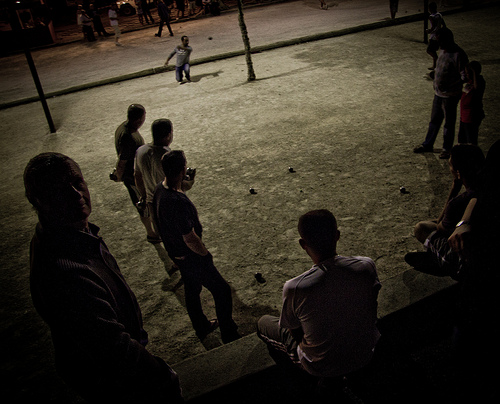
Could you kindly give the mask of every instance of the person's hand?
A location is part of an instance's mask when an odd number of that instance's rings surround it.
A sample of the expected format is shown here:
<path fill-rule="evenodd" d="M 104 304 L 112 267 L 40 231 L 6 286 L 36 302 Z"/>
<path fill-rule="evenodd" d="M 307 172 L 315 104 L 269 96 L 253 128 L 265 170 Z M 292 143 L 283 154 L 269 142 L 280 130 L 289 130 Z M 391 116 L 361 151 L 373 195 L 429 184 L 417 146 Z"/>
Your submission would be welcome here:
<path fill-rule="evenodd" d="M 451 236 L 448 239 L 448 243 L 452 249 L 462 257 L 467 258 L 470 254 L 471 231 L 471 227 L 469 223 L 464 223 L 455 229 Z"/>

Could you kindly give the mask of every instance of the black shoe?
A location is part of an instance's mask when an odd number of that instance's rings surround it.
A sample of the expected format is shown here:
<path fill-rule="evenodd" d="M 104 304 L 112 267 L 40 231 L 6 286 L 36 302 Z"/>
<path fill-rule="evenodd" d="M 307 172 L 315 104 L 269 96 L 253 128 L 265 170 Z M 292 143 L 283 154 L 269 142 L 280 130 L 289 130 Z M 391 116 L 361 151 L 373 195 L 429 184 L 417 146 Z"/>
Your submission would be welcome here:
<path fill-rule="evenodd" d="M 434 148 L 422 145 L 420 145 L 416 147 L 413 150 L 414 153 L 419 153 L 432 152 Z"/>
<path fill-rule="evenodd" d="M 208 328 L 205 330 L 201 332 L 196 332 L 197 337 L 202 341 L 219 326 L 218 320 L 216 319 L 212 320 L 210 320 L 210 324 Z"/>
<path fill-rule="evenodd" d="M 417 268 L 429 266 L 433 264 L 432 256 L 427 252 L 410 252 L 405 255 L 404 259 L 406 263 L 415 268 Z"/>
<path fill-rule="evenodd" d="M 442 159 L 449 159 L 451 154 L 450 153 L 449 151 L 445 150 L 444 150 L 440 153 L 439 158 Z"/>
<path fill-rule="evenodd" d="M 161 37 L 161 34 L 156 33 L 155 36 L 156 37 Z"/>
<path fill-rule="evenodd" d="M 233 332 L 228 334 L 226 334 L 222 335 L 222 340 L 224 344 L 226 344 L 241 338 L 243 337 L 236 331 Z"/>

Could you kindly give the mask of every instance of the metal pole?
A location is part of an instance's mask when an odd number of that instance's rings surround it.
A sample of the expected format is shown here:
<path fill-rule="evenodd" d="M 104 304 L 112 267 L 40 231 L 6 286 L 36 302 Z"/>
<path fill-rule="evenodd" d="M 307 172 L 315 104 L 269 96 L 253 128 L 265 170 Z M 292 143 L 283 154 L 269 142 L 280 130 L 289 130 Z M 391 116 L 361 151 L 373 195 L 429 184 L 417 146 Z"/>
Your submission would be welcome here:
<path fill-rule="evenodd" d="M 50 130 L 51 133 L 56 133 L 56 129 L 51 116 L 46 100 L 40 80 L 26 39 L 22 28 L 17 15 L 16 9 L 13 2 L 10 2 L 9 5 L 10 5 L 9 10 L 11 14 L 10 18 L 11 26 L 14 32 L 16 32 L 18 37 L 20 40 L 33 78 L 40 100 L 41 101 Z"/>
<path fill-rule="evenodd" d="M 428 27 L 428 19 L 429 15 L 428 8 L 429 1 L 428 0 L 424 0 L 424 43 L 427 44 L 428 44 L 428 35 L 427 31 Z"/>
<path fill-rule="evenodd" d="M 56 129 L 53 121 L 51 115 L 43 90 L 31 53 L 23 37 L 22 39 L 23 43 L 24 51 L 31 73 L 39 96 L 51 133 L 56 133 Z"/>

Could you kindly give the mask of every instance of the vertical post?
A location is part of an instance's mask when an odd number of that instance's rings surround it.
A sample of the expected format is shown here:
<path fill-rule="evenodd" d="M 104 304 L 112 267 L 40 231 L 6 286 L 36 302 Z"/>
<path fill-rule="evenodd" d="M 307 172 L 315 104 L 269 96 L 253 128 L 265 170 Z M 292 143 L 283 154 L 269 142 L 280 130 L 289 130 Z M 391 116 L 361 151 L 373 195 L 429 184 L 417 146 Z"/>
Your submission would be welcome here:
<path fill-rule="evenodd" d="M 31 53 L 26 43 L 24 38 L 22 38 L 23 43 L 24 51 L 31 73 L 43 108 L 51 133 L 56 133 L 56 129 L 52 119 L 51 115 L 43 90 Z"/>
<path fill-rule="evenodd" d="M 242 33 L 243 42 L 244 42 L 246 60 L 247 64 L 248 76 L 248 81 L 254 81 L 256 78 L 251 57 L 251 51 L 250 42 L 246 26 L 244 19 L 243 11 L 242 0 L 237 0 L 239 20 L 240 29 Z"/>
<path fill-rule="evenodd" d="M 50 111 L 48 107 L 40 80 L 25 36 L 23 30 L 19 21 L 17 13 L 13 2 L 9 3 L 10 19 L 11 26 L 13 30 L 16 34 L 22 46 L 38 93 L 51 133 L 56 133 L 56 129 L 51 116 Z"/>
<path fill-rule="evenodd" d="M 428 0 L 424 0 L 424 43 L 427 44 L 428 44 L 428 35 L 427 31 L 428 27 L 428 19 L 429 15 L 428 6 L 429 2 Z"/>

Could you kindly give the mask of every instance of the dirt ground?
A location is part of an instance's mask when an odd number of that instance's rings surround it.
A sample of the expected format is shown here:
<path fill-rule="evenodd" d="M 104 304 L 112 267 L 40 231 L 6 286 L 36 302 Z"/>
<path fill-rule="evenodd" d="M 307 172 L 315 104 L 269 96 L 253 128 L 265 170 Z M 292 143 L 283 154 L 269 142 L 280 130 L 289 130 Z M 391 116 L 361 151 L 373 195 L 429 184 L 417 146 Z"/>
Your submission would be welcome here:
<path fill-rule="evenodd" d="M 123 185 L 110 181 L 108 175 L 115 162 L 113 132 L 124 119 L 127 106 L 134 101 L 146 106 L 147 120 L 141 131 L 146 141 L 151 141 L 150 126 L 154 119 L 168 116 L 174 123 L 174 148 L 185 150 L 189 166 L 198 168 L 197 182 L 188 195 L 197 207 L 204 230 L 204 239 L 217 267 L 233 288 L 234 316 L 242 334 L 254 333 L 256 320 L 264 313 L 279 313 L 282 284 L 310 267 L 309 257 L 299 248 L 296 224 L 299 216 L 310 209 L 329 208 L 337 217 L 341 233 L 338 249 L 341 255 L 367 255 L 376 261 L 381 282 L 409 270 L 403 259 L 404 253 L 421 248 L 411 234 L 415 222 L 438 215 L 447 195 L 450 179 L 447 162 L 438 159 L 438 154 L 415 155 L 411 149 L 425 137 L 433 94 L 432 83 L 424 77 L 431 62 L 421 40 L 421 23 L 414 23 L 270 51 L 252 56 L 258 80 L 247 84 L 245 58 L 235 58 L 192 68 L 193 83 L 178 86 L 172 72 L 50 99 L 49 104 L 59 132 L 49 135 L 40 104 L 36 103 L 0 111 L 1 167 L 1 249 L 2 377 L 14 402 L 28 400 L 60 402 L 78 402 L 54 374 L 50 333 L 32 306 L 29 291 L 28 246 L 37 218 L 24 197 L 22 174 L 27 161 L 39 152 L 52 150 L 67 154 L 79 162 L 92 194 L 93 210 L 90 220 L 101 227 L 101 233 L 138 298 L 150 338 L 149 350 L 173 364 L 220 344 L 218 331 L 202 343 L 196 338 L 185 309 L 178 273 L 168 274 L 169 265 L 162 252 L 146 242 L 146 235 Z M 447 17 L 447 23 L 471 59 L 480 60 L 488 87 L 484 99 L 486 114 L 478 142 L 485 152 L 498 137 L 499 122 L 500 46 L 498 39 L 498 7 Z M 202 295 L 208 317 L 216 317 L 209 292 Z M 253 276 L 260 271 L 267 282 L 259 284 Z M 251 186 L 258 192 L 254 196 L 248 192 Z M 405 186 L 408 193 L 400 194 L 400 186 Z M 443 141 L 440 134 L 435 148 Z"/>

